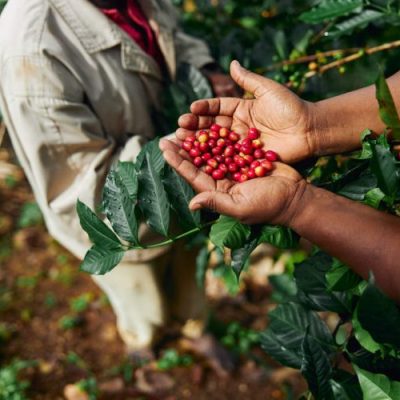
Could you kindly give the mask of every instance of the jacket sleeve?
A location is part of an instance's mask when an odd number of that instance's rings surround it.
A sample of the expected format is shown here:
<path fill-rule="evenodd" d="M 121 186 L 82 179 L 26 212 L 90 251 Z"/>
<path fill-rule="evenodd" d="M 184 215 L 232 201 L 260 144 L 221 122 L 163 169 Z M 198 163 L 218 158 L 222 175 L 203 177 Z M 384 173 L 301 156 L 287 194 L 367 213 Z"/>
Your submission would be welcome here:
<path fill-rule="evenodd" d="M 3 115 L 16 153 L 31 185 L 37 201 L 42 211 L 48 228 L 53 237 L 78 257 L 82 258 L 90 246 L 90 242 L 80 226 L 76 210 L 76 203 L 78 198 L 94 210 L 99 201 L 105 177 L 112 163 L 129 151 L 131 158 L 137 155 L 141 147 L 139 137 L 133 137 L 125 144 L 125 148 L 118 146 L 114 138 L 105 132 L 100 121 L 87 103 L 81 85 L 62 63 L 42 55 L 17 57 L 11 58 L 3 66 L 0 81 L 0 98 Z M 156 252 L 136 252 L 132 259 L 139 261 L 152 258 L 155 253 Z"/>
<path fill-rule="evenodd" d="M 177 63 L 178 65 L 183 62 L 189 63 L 198 68 L 201 68 L 207 64 L 213 63 L 215 62 L 213 58 L 210 53 L 209 49 L 205 42 L 201 40 L 184 33 L 182 30 L 178 29 L 175 34 L 175 49 L 177 57 Z"/>

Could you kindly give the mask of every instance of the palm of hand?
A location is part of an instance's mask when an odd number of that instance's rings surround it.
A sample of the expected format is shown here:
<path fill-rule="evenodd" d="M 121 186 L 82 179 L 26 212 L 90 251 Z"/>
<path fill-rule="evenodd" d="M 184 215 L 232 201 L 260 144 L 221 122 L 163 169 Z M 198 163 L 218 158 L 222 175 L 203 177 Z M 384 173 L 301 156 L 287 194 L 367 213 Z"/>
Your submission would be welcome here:
<path fill-rule="evenodd" d="M 303 180 L 299 174 L 292 168 L 286 165 L 278 163 L 270 176 L 256 179 L 239 184 L 229 179 L 216 181 L 200 169 L 196 168 L 186 156 L 185 152 L 176 144 L 170 141 L 165 140 L 159 143 L 166 160 L 184 179 L 188 181 L 198 194 L 192 201 L 190 205 L 191 209 L 207 208 L 212 209 L 222 214 L 228 215 L 248 224 L 258 223 L 267 221 L 272 223 L 281 224 L 287 220 L 289 206 Z"/>

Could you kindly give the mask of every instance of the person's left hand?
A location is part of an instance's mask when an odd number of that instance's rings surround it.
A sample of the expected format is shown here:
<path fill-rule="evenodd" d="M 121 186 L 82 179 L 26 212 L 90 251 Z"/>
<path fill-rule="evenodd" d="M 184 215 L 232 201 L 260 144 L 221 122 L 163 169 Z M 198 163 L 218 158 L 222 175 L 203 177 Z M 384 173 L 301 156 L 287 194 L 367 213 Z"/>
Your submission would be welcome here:
<path fill-rule="evenodd" d="M 214 93 L 216 97 L 241 97 L 241 91 L 237 85 L 234 81 L 230 76 L 220 72 L 214 71 L 203 71 L 209 81 Z"/>
<path fill-rule="evenodd" d="M 199 193 L 191 201 L 189 207 L 192 211 L 204 208 L 211 209 L 221 214 L 233 217 L 246 224 L 269 223 L 290 226 L 292 220 L 301 204 L 302 197 L 308 185 L 302 177 L 291 167 L 282 163 L 274 163 L 275 168 L 269 176 L 250 180 L 240 184 L 228 179 L 216 181 L 204 172 L 193 165 L 186 152 L 180 148 L 179 141 L 175 142 L 163 139 L 160 143 L 160 148 L 163 152 L 165 160 Z"/>

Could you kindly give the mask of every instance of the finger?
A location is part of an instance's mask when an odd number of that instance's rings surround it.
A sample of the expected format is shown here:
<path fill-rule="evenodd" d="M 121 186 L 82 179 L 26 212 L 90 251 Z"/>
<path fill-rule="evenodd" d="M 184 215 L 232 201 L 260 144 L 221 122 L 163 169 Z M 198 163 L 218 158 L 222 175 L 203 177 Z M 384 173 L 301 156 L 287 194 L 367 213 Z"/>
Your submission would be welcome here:
<path fill-rule="evenodd" d="M 251 93 L 256 97 L 260 97 L 267 91 L 278 88 L 281 86 L 274 81 L 257 74 L 251 72 L 242 67 L 237 60 L 231 62 L 230 71 L 232 77 L 239 86 L 245 90 Z"/>
<path fill-rule="evenodd" d="M 178 140 L 184 141 L 186 138 L 195 134 L 195 130 L 191 130 L 182 128 L 178 128 L 176 132 L 176 136 Z"/>
<path fill-rule="evenodd" d="M 174 150 L 167 149 L 163 154 L 164 158 L 170 166 L 176 170 L 193 188 L 195 191 L 200 192 L 215 189 L 215 181 L 208 175 L 201 170 L 195 167 L 192 162 L 186 159 L 174 149 Z"/>
<path fill-rule="evenodd" d="M 238 204 L 234 201 L 231 195 L 227 193 L 213 190 L 215 191 L 206 191 L 199 194 L 194 197 L 189 204 L 189 208 L 193 211 L 205 208 L 212 210 L 218 213 L 223 214 L 228 216 L 237 217 L 239 212 L 239 208 Z"/>
<path fill-rule="evenodd" d="M 183 159 L 190 160 L 190 157 L 186 151 L 181 148 L 179 143 L 173 140 L 169 140 L 164 139 L 160 140 L 159 147 L 162 152 L 170 151 L 178 153 Z"/>
<path fill-rule="evenodd" d="M 275 162 L 273 163 L 274 169 L 271 171 L 270 176 L 275 176 L 284 177 L 293 180 L 297 181 L 303 179 L 301 175 L 292 167 L 288 165 L 281 162 Z"/>
<path fill-rule="evenodd" d="M 230 97 L 225 98 L 218 98 L 202 100 L 199 100 L 191 104 L 191 113 L 199 115 L 212 115 L 216 116 L 218 115 L 231 117 L 234 113 L 242 99 L 238 98 Z"/>

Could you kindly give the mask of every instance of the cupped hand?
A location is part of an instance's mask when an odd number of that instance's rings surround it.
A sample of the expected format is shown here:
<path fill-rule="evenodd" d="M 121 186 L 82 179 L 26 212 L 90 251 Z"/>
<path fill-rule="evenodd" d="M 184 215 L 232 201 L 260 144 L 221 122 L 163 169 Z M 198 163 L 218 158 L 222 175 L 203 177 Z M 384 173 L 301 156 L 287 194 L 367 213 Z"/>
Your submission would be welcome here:
<path fill-rule="evenodd" d="M 261 133 L 261 138 L 265 147 L 278 153 L 284 162 L 292 163 L 308 158 L 317 152 L 315 140 L 312 127 L 314 118 L 313 113 L 313 103 L 304 101 L 286 87 L 274 81 L 248 71 L 240 66 L 236 60 L 231 63 L 231 76 L 241 88 L 253 95 L 255 99 L 227 98 L 220 98 L 201 100 L 194 102 L 191 107 L 191 114 L 184 114 L 179 120 L 180 129 L 176 133 L 178 139 L 183 140 L 197 130 L 207 128 L 214 122 L 244 135 L 250 127 L 256 127 Z"/>
<path fill-rule="evenodd" d="M 160 147 L 166 160 L 193 188 L 198 194 L 192 199 L 189 206 L 192 211 L 205 208 L 236 218 L 245 224 L 266 223 L 289 225 L 296 212 L 298 203 L 302 196 L 307 184 L 297 172 L 289 166 L 282 163 L 275 163 L 275 168 L 269 176 L 262 178 L 258 178 L 241 183 L 237 183 L 229 179 L 216 181 L 204 172 L 193 165 L 185 151 L 181 149 L 177 143 L 165 139 L 160 142 Z"/>

